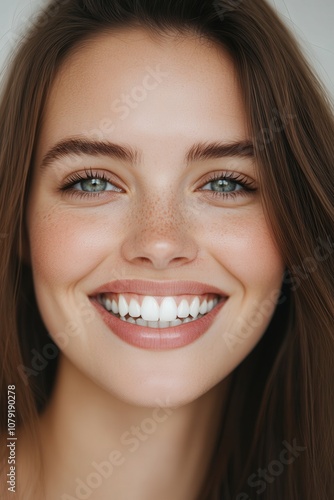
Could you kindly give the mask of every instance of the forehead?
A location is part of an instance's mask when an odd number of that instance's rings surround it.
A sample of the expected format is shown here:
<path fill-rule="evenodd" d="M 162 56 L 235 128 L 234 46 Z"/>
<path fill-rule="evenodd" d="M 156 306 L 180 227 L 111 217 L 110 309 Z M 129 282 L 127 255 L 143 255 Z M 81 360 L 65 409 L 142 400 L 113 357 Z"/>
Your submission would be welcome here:
<path fill-rule="evenodd" d="M 54 82 L 46 107 L 42 131 L 43 142 L 49 143 L 67 136 L 80 135 L 101 135 L 100 139 L 124 139 L 124 134 L 150 134 L 152 139 L 161 137 L 178 139 L 180 135 L 193 137 L 205 131 L 208 139 L 219 139 L 218 134 L 227 140 L 246 136 L 244 110 L 234 65 L 228 54 L 219 46 L 205 39 L 192 35 L 153 36 L 143 29 L 132 28 L 97 35 L 85 41 L 73 51 L 62 66 Z"/>

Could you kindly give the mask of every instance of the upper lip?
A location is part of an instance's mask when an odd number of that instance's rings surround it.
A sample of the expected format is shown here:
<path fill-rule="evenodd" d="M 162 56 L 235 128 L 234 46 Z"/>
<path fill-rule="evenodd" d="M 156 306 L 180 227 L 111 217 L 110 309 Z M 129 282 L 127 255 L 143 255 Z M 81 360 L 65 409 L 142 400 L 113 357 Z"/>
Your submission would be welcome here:
<path fill-rule="evenodd" d="M 139 295 L 158 296 L 172 296 L 188 294 L 200 295 L 208 293 L 213 293 L 223 297 L 228 297 L 228 294 L 216 287 L 208 284 L 192 281 L 155 281 L 128 279 L 112 281 L 103 285 L 93 292 L 93 296 L 105 293 L 134 293 Z"/>

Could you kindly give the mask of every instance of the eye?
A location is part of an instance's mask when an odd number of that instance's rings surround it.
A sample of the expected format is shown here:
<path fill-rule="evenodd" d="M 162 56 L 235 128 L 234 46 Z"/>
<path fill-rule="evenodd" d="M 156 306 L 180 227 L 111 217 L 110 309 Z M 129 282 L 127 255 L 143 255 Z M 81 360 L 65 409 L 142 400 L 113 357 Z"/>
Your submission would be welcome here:
<path fill-rule="evenodd" d="M 103 174 L 90 170 L 83 173 L 75 173 L 70 176 L 64 185 L 60 187 L 61 192 L 66 192 L 70 195 L 74 196 L 97 196 L 102 193 L 109 191 L 121 192 L 123 190 L 112 184 L 105 174 Z"/>
<path fill-rule="evenodd" d="M 108 182 L 108 181 L 98 177 L 93 178 L 85 179 L 77 183 L 72 186 L 72 189 L 78 189 L 79 191 L 90 192 L 100 192 L 113 190 L 114 189 L 110 189 L 111 183 Z"/>
<path fill-rule="evenodd" d="M 244 188 L 240 185 L 241 184 L 234 181 L 230 179 L 220 178 L 205 184 L 208 185 L 214 186 L 216 187 L 218 192 L 226 193 L 241 190 Z"/>
<path fill-rule="evenodd" d="M 238 196 L 239 195 L 246 195 L 257 190 L 254 184 L 254 181 L 241 174 L 231 172 L 220 174 L 215 174 L 208 179 L 206 183 L 200 188 L 204 191 L 210 191 L 207 194 L 214 196 L 220 196 L 225 198 Z M 205 187 L 209 185 L 209 188 Z"/>

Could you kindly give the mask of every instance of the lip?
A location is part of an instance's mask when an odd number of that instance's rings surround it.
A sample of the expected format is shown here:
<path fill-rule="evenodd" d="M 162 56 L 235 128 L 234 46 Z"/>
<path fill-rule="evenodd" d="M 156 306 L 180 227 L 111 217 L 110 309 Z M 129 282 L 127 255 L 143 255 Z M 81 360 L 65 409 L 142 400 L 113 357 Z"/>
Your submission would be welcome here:
<path fill-rule="evenodd" d="M 117 280 L 106 283 L 94 291 L 89 298 L 112 333 L 119 337 L 123 341 L 133 346 L 149 350 L 164 350 L 180 348 L 190 344 L 206 333 L 217 315 L 226 302 L 229 296 L 222 290 L 209 284 L 192 281 L 154 281 L 130 279 L 126 280 Z M 191 322 L 172 327 L 160 329 L 131 324 L 118 318 L 110 312 L 109 312 L 97 301 L 97 296 L 104 293 L 127 293 L 143 295 L 156 296 L 174 296 L 187 294 L 202 295 L 207 293 L 211 293 L 219 295 L 220 299 L 218 303 L 210 312 L 199 319 Z"/>
<path fill-rule="evenodd" d="M 116 280 L 103 285 L 92 293 L 90 297 L 93 297 L 103 293 L 133 293 L 141 295 L 158 296 L 173 296 L 187 294 L 202 295 L 208 293 L 213 293 L 219 295 L 224 298 L 228 298 L 228 294 L 216 287 L 203 283 L 192 281 L 154 281 L 130 279 L 128 280 Z"/>

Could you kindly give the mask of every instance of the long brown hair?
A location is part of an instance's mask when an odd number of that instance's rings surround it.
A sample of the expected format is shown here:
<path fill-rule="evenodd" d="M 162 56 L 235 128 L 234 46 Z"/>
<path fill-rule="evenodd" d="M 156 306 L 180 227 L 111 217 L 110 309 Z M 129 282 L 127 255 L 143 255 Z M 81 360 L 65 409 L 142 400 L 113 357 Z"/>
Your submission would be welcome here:
<path fill-rule="evenodd" d="M 295 40 L 273 10 L 262 0 L 158 0 L 53 0 L 35 21 L 19 46 L 2 91 L 0 110 L 0 246 L 1 250 L 0 279 L 2 290 L 0 301 L 1 389 L 1 433 L 7 430 L 7 385 L 16 385 L 16 425 L 27 427 L 34 437 L 34 423 L 49 399 L 57 367 L 57 351 L 40 318 L 34 295 L 31 271 L 22 258 L 25 227 L 24 218 L 35 148 L 49 91 L 60 66 L 71 52 L 94 34 L 120 27 L 142 26 L 158 34 L 192 33 L 215 42 L 232 55 L 240 82 L 261 181 L 264 210 L 287 268 L 273 318 L 263 337 L 246 359 L 234 370 L 226 407 L 212 460 L 198 500 L 247 500 L 259 495 L 268 500 L 331 500 L 334 491 L 333 448 L 334 444 L 333 371 L 334 348 L 333 327 L 333 185 L 334 129 L 332 104 L 324 89 L 306 62 Z M 257 313 L 265 314 L 265 307 Z"/>

